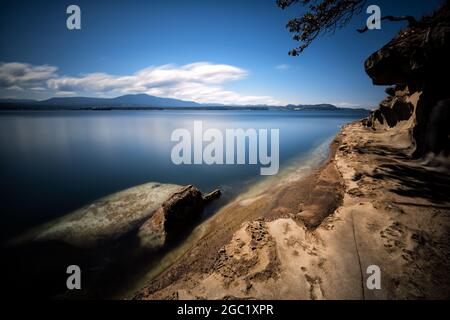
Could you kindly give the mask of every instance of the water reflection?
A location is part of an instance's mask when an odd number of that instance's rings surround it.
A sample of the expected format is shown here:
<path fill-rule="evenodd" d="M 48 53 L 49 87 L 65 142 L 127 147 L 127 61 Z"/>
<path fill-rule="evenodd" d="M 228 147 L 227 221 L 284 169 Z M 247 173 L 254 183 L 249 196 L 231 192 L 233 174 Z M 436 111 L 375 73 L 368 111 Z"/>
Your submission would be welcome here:
<path fill-rule="evenodd" d="M 193 129 L 194 120 L 202 120 L 205 128 L 217 128 L 224 131 L 228 128 L 253 128 L 280 129 L 280 170 L 289 165 L 293 159 L 306 154 L 337 133 L 341 125 L 359 117 L 332 113 L 316 112 L 306 113 L 302 112 L 188 111 L 164 111 L 62 112 L 6 112 L 0 114 L 0 172 L 2 178 L 0 184 L 0 210 L 4 222 L 2 236 L 8 237 L 29 227 L 62 215 L 98 198 L 125 188 L 151 181 L 182 184 L 194 184 L 204 191 L 219 187 L 224 191 L 224 201 L 261 178 L 259 174 L 259 165 L 206 165 L 176 166 L 171 162 L 170 151 L 174 144 L 170 140 L 171 132 L 178 128 Z"/>

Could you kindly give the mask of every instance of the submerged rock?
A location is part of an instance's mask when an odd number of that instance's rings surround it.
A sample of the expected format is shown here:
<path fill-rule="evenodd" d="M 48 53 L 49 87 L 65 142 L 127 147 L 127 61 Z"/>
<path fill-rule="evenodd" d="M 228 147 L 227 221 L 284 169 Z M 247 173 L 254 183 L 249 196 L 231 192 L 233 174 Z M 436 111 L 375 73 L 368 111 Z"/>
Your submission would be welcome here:
<path fill-rule="evenodd" d="M 13 239 L 9 244 L 16 245 L 32 242 L 58 241 L 79 248 L 94 248 L 107 245 L 123 237 L 129 236 L 133 237 L 139 232 L 139 238 L 143 235 L 143 229 L 147 238 L 152 237 L 159 238 L 161 234 L 174 233 L 180 230 L 188 231 L 186 227 L 201 215 L 206 202 L 200 191 L 191 185 L 186 187 L 173 184 L 163 184 L 152 182 L 124 190 L 102 198 L 71 213 L 34 229 L 17 238 Z M 153 225 L 153 229 L 148 227 Z M 150 234 L 155 231 L 155 235 Z"/>
<path fill-rule="evenodd" d="M 196 188 L 190 185 L 175 193 L 160 206 L 155 212 L 151 218 L 141 225 L 138 232 L 140 247 L 146 249 L 155 250 L 163 247 L 170 238 L 175 238 L 181 233 L 186 232 L 185 228 L 200 218 L 202 212 L 204 208 L 204 201 L 201 192 Z"/>
<path fill-rule="evenodd" d="M 221 195 L 221 191 L 220 189 L 216 189 L 211 192 L 203 195 L 203 200 L 207 203 L 208 203 L 220 197 Z"/>
<path fill-rule="evenodd" d="M 34 229 L 27 233 L 13 240 L 10 244 L 18 244 L 33 241 L 46 241 L 57 240 L 78 247 L 94 247 L 114 240 L 128 233 L 137 228 L 146 220 L 151 217 L 156 210 L 160 207 L 162 203 L 181 188 L 181 186 L 172 184 L 162 184 L 152 182 L 127 189 L 102 198 L 71 213 Z"/>
<path fill-rule="evenodd" d="M 124 190 L 100 199 L 60 218 L 33 229 L 7 243 L 2 256 L 5 262 L 1 268 L 2 273 L 10 275 L 4 284 L 8 291 L 18 295 L 40 287 L 40 297 L 66 297 L 103 298 L 112 295 L 108 288 L 111 281 L 116 281 L 117 277 L 126 278 L 123 270 L 139 271 L 139 261 L 157 259 L 157 255 L 149 254 L 149 251 L 164 250 L 169 240 L 176 240 L 189 233 L 201 214 L 206 204 L 221 193 L 217 190 L 204 196 L 196 187 L 156 183 L 152 182 Z M 78 265 L 83 273 L 83 290 L 67 291 L 66 284 L 66 268 L 73 264 Z"/>
<path fill-rule="evenodd" d="M 150 219 L 149 219 L 139 228 L 138 235 L 140 247 L 147 250 L 157 250 L 165 246 L 168 241 L 175 239 L 186 233 L 186 228 L 193 225 L 199 219 L 206 204 L 221 196 L 221 191 L 217 189 L 203 196 L 198 189 L 190 184 L 174 194 L 159 207 Z"/>

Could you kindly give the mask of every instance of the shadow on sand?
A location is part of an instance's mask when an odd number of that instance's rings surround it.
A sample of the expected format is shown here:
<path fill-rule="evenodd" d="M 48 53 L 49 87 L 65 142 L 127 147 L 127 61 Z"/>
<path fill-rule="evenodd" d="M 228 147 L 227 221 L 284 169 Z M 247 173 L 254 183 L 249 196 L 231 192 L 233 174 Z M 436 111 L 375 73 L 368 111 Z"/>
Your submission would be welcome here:
<path fill-rule="evenodd" d="M 404 163 L 394 163 L 392 164 L 383 164 L 379 166 L 376 172 L 372 177 L 379 180 L 389 179 L 394 181 L 398 184 L 396 188 L 391 189 L 391 191 L 401 196 L 415 198 L 422 198 L 436 204 L 444 204 L 450 202 L 450 174 L 431 170 L 427 168 L 418 166 L 413 164 L 409 165 Z"/>

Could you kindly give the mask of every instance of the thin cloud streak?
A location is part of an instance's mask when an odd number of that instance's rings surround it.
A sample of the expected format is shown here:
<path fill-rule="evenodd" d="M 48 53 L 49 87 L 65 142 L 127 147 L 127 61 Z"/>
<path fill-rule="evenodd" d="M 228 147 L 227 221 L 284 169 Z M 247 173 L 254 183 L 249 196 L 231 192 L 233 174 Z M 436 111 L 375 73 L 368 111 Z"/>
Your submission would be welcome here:
<path fill-rule="evenodd" d="M 290 65 L 286 64 L 280 64 L 276 66 L 275 69 L 281 71 L 285 71 L 290 69 L 291 67 Z"/>

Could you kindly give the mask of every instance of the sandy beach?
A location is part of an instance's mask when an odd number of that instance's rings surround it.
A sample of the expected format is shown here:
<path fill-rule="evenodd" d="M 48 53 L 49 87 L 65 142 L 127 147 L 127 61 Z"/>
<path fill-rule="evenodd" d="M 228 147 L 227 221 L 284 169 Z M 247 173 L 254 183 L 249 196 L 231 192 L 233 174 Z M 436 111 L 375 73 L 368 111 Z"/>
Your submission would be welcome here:
<path fill-rule="evenodd" d="M 449 270 L 449 244 L 450 208 L 448 196 L 449 175 L 408 160 L 406 145 L 401 145 L 402 133 L 388 131 L 377 132 L 365 127 L 360 121 L 346 126 L 332 143 L 329 160 L 311 175 L 285 184 L 277 185 L 253 198 L 235 201 L 221 210 L 208 223 L 195 245 L 169 267 L 153 278 L 144 288 L 134 295 L 134 299 L 394 299 L 449 298 L 450 284 L 446 279 L 445 270 Z M 382 273 L 382 290 L 368 290 L 365 284 L 368 276 L 366 270 L 369 265 L 378 265 Z M 425 184 L 425 178 L 436 186 L 435 191 L 419 187 Z M 392 144 L 394 138 L 398 143 Z"/>

